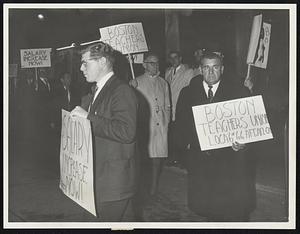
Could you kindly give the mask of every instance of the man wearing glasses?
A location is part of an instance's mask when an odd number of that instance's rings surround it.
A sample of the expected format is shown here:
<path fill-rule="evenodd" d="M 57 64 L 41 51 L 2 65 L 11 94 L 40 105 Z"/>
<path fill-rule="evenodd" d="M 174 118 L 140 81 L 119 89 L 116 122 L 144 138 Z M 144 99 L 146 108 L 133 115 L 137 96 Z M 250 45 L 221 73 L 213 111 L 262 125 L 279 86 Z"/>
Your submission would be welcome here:
<path fill-rule="evenodd" d="M 146 101 L 147 105 L 149 108 L 149 119 L 145 126 L 140 126 L 143 128 L 147 128 L 145 130 L 147 138 L 142 146 L 147 149 L 146 155 L 151 159 L 151 170 L 152 170 L 150 194 L 155 195 L 157 191 L 160 173 L 161 173 L 163 159 L 168 157 L 168 144 L 167 140 L 168 126 L 170 119 L 170 103 L 169 88 L 167 82 L 163 78 L 159 76 L 159 60 L 157 55 L 151 52 L 145 55 L 143 66 L 145 70 L 144 74 L 136 78 L 137 84 L 136 88 Z"/>
<path fill-rule="evenodd" d="M 81 65 L 80 69 L 88 82 L 95 83 L 94 94 L 86 96 L 82 101 L 82 105 L 74 108 L 71 113 L 71 116 L 78 116 L 90 120 L 93 134 L 94 158 L 94 163 L 95 171 L 94 176 L 96 207 L 99 219 L 106 222 L 115 221 L 133 221 L 132 198 L 135 192 L 136 182 L 136 164 L 135 160 L 137 100 L 133 90 L 124 82 L 114 74 L 113 67 L 115 60 L 115 51 L 107 44 L 101 42 L 95 44 L 89 45 L 81 51 Z"/>
<path fill-rule="evenodd" d="M 188 190 L 188 204 L 189 208 L 201 216 L 206 217 L 208 221 L 248 221 L 250 213 L 254 210 L 255 206 L 256 193 L 255 188 L 255 155 L 251 155 L 249 146 L 236 142 L 230 147 L 213 150 L 202 151 L 200 147 L 195 127 L 192 110 L 192 106 L 224 101 L 243 97 L 250 95 L 242 84 L 236 84 L 227 79 L 231 77 L 223 77 L 224 66 L 223 65 L 223 57 L 220 53 L 214 52 L 206 51 L 202 57 L 200 67 L 200 75 L 192 79 L 189 86 L 183 89 L 179 97 L 176 114 L 176 123 L 175 130 L 177 138 L 177 144 L 187 150 Z"/>

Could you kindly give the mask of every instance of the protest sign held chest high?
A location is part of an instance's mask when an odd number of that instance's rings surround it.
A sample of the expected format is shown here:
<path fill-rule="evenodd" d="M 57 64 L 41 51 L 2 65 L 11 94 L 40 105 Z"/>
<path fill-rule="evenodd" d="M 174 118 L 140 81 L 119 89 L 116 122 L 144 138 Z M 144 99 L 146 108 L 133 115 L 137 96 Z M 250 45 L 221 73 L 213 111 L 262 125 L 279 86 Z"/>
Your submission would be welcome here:
<path fill-rule="evenodd" d="M 24 49 L 20 50 L 21 60 L 21 67 L 24 68 L 44 67 L 51 67 L 51 48 L 45 48 L 43 49 Z"/>
<path fill-rule="evenodd" d="M 93 159 L 92 138 L 90 122 L 89 120 L 81 118 L 72 118 L 69 112 L 62 110 L 61 146 L 60 153 L 60 188 L 64 193 L 67 196 L 91 213 L 96 216 L 93 182 Z"/>
<path fill-rule="evenodd" d="M 193 107 L 193 112 L 196 129 L 200 144 L 202 150 L 208 150 L 222 148 L 232 146 L 232 143 L 236 141 L 240 143 L 247 143 L 265 140 L 273 138 L 271 130 L 266 113 L 262 98 L 261 96 L 253 96 L 255 97 L 250 97 L 203 105 Z"/>
<path fill-rule="evenodd" d="M 101 28 L 100 29 L 101 41 L 102 41 L 112 46 L 116 50 L 120 51 L 123 54 L 127 54 L 143 52 L 148 51 L 148 49 L 143 29 L 142 23 L 125 23 L 127 24 L 122 24 Z"/>

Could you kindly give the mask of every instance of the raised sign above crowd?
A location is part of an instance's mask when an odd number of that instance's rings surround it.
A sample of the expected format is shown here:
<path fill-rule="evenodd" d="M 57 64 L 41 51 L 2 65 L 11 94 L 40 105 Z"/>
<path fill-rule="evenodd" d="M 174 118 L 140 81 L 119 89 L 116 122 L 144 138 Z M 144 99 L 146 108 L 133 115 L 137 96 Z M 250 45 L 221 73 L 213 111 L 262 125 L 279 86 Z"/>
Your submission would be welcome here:
<path fill-rule="evenodd" d="M 116 50 L 120 51 L 123 54 L 127 54 L 144 52 L 148 51 L 146 40 L 143 29 L 142 23 L 128 23 L 124 24 L 115 25 L 107 27 L 101 28 L 100 29 L 101 41 L 102 41 L 112 46 Z"/>
<path fill-rule="evenodd" d="M 21 58 L 21 68 L 26 68 L 45 67 L 51 67 L 51 48 L 45 48 L 43 49 L 24 49 L 20 50 Z"/>

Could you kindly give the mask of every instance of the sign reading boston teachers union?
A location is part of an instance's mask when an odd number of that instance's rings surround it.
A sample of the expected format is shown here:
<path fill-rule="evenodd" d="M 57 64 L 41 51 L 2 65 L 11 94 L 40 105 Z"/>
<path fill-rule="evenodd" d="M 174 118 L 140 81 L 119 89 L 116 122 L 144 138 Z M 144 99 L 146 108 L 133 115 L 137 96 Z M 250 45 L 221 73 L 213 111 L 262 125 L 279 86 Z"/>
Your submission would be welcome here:
<path fill-rule="evenodd" d="M 120 51 L 123 54 L 135 53 L 144 52 L 148 51 L 148 49 L 143 29 L 142 23 L 125 23 L 127 24 L 122 24 L 101 28 L 100 29 L 101 41 L 102 41 L 112 46 L 116 50 Z"/>
<path fill-rule="evenodd" d="M 61 137 L 60 160 L 60 188 L 64 193 L 67 196 L 91 213 L 96 216 L 93 182 L 93 160 L 92 139 L 90 121 L 79 117 L 72 118 L 69 112 L 62 110 L 62 122 Z"/>
<path fill-rule="evenodd" d="M 43 49 L 24 49 L 20 50 L 21 58 L 21 68 L 25 68 L 44 67 L 51 67 L 51 59 L 50 55 L 51 51 L 51 48 L 47 48 Z"/>
<path fill-rule="evenodd" d="M 273 137 L 264 106 L 262 96 L 259 96 L 250 97 L 237 99 L 221 102 L 195 106 L 193 108 L 193 112 L 196 129 L 200 144 L 202 150 L 208 150 L 222 148 L 232 146 L 232 143 L 236 141 L 240 143 L 247 143 L 265 140 L 274 138 Z"/>

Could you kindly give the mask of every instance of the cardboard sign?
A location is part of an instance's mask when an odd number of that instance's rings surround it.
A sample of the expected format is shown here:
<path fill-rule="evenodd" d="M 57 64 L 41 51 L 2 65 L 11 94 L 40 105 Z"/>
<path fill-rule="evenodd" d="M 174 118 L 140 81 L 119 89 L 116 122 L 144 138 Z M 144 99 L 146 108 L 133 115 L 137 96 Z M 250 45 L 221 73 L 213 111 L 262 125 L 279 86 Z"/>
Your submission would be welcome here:
<path fill-rule="evenodd" d="M 142 53 L 140 54 L 133 54 L 132 57 L 133 63 L 138 64 L 143 64 L 144 58 L 144 54 Z M 127 58 L 129 61 L 128 55 Z"/>
<path fill-rule="evenodd" d="M 247 60 L 247 64 L 253 64 L 254 62 L 254 58 L 257 50 L 259 38 L 261 25 L 262 25 L 262 16 L 261 14 L 256 16 L 253 19 L 251 32 L 249 45 L 248 49 Z"/>
<path fill-rule="evenodd" d="M 268 60 L 269 48 L 270 42 L 271 28 L 271 24 L 263 22 L 263 24 L 260 35 L 261 35 L 259 40 L 258 49 L 255 57 L 254 66 L 266 69 Z"/>
<path fill-rule="evenodd" d="M 101 41 L 102 41 L 112 46 L 114 49 L 119 51 L 123 54 L 134 53 L 138 53 L 148 51 L 148 49 L 143 29 L 142 24 L 143 23 L 127 23 L 125 24 L 121 24 L 107 27 L 103 28 L 100 28 Z"/>
<path fill-rule="evenodd" d="M 44 67 L 51 67 L 51 59 L 50 55 L 51 51 L 51 48 L 47 48 L 43 49 L 26 49 L 20 50 L 21 58 L 21 68 L 25 68 Z"/>
<path fill-rule="evenodd" d="M 196 129 L 200 144 L 202 150 L 208 150 L 222 148 L 232 146 L 232 143 L 236 141 L 239 143 L 247 143 L 265 140 L 274 138 L 273 137 L 264 106 L 262 97 L 262 95 L 231 100 L 227 101 L 196 106 L 192 107 Z"/>
<path fill-rule="evenodd" d="M 262 14 L 255 16 L 253 20 L 251 33 L 249 46 L 248 50 L 247 61 L 248 64 L 252 64 L 257 67 L 264 68 L 264 70 L 267 66 L 268 57 L 269 51 L 270 40 L 271 30 L 271 24 L 264 22 L 263 23 L 263 19 Z"/>
<path fill-rule="evenodd" d="M 17 77 L 18 73 L 18 64 L 9 64 L 9 77 L 13 77 L 11 78 L 16 77 Z"/>
<path fill-rule="evenodd" d="M 89 120 L 77 117 L 72 119 L 69 112 L 62 110 L 62 123 L 61 136 L 60 159 L 60 188 L 64 193 L 67 196 L 91 213 L 96 216 L 93 182 L 93 159 L 92 136 L 90 122 Z"/>

